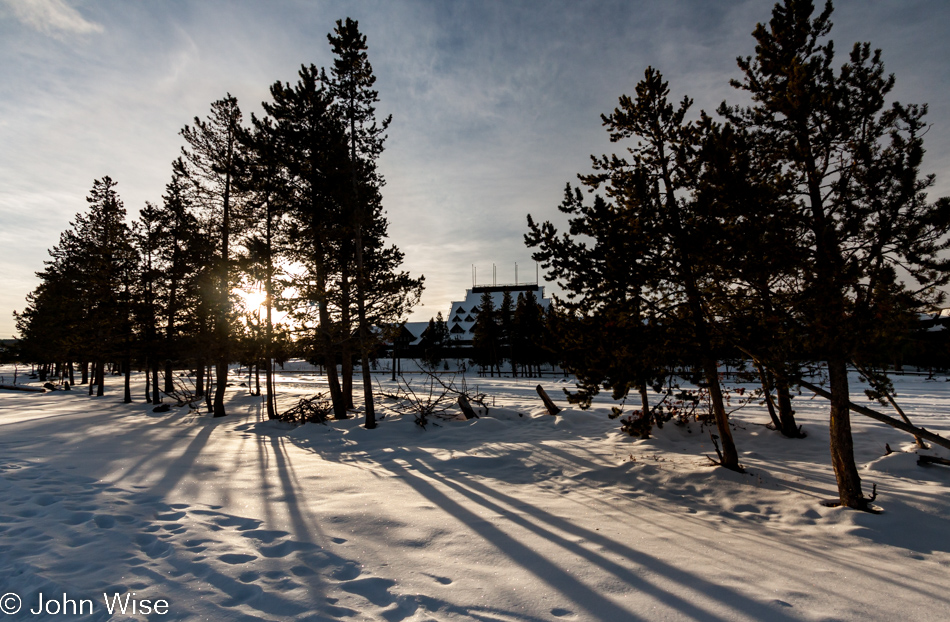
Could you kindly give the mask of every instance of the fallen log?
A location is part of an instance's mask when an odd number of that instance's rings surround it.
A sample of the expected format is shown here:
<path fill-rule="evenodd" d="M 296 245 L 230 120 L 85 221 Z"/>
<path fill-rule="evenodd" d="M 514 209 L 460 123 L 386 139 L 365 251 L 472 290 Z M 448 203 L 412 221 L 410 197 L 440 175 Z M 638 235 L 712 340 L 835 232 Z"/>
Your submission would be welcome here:
<path fill-rule="evenodd" d="M 938 464 L 946 466 L 950 466 L 950 460 L 940 457 L 935 456 L 921 455 L 918 459 L 918 465 L 924 466 L 931 464 Z"/>
<path fill-rule="evenodd" d="M 14 385 L 0 384 L 0 389 L 13 390 L 23 391 L 30 392 L 45 393 L 47 389 L 39 387 L 34 387 L 22 385 Z"/>
<path fill-rule="evenodd" d="M 950 440 L 928 431 L 926 429 L 908 424 L 902 421 L 849 401 L 849 406 L 852 411 L 866 416 L 916 436 L 923 438 L 943 447 L 950 449 Z M 795 381 L 803 387 L 826 399 L 830 399 L 832 395 L 829 391 L 800 379 Z"/>
<path fill-rule="evenodd" d="M 553 416 L 557 415 L 561 410 L 561 409 L 557 407 L 540 384 L 536 386 L 536 390 L 541 398 L 549 414 Z"/>

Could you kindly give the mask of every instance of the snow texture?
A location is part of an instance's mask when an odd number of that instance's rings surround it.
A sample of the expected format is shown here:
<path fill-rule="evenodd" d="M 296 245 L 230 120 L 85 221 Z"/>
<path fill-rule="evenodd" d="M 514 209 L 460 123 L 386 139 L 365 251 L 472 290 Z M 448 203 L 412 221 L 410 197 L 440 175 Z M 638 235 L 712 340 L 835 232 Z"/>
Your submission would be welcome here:
<path fill-rule="evenodd" d="M 377 430 L 364 430 L 359 419 L 299 426 L 266 421 L 260 400 L 238 386 L 228 389 L 229 417 L 217 419 L 182 406 L 160 414 L 141 402 L 144 379 L 135 377 L 136 404 L 123 405 L 117 376 L 103 398 L 90 398 L 81 390 L 41 394 L 0 390 L 0 594 L 17 593 L 24 608 L 9 620 L 61 619 L 490 621 L 595 620 L 947 620 L 950 609 L 950 467 L 918 465 L 916 452 L 949 457 L 945 449 L 916 450 L 911 436 L 856 415 L 853 420 L 857 459 L 867 494 L 876 483 L 880 515 L 823 505 L 837 494 L 828 455 L 827 402 L 802 395 L 793 401 L 808 438 L 792 441 L 765 427 L 769 416 L 757 403 L 732 414 L 744 475 L 711 466 L 709 429 L 694 421 L 685 426 L 668 425 L 647 441 L 626 436 L 607 415 L 612 401 L 600 398 L 588 412 L 569 408 L 560 389 L 571 386 L 565 378 L 540 381 L 565 410 L 557 418 L 547 415 L 534 389 L 538 379 L 467 379 L 489 395 L 489 413 L 474 420 L 433 420 L 425 429 L 379 405 L 383 418 Z M 899 401 L 915 425 L 949 436 L 950 384 L 909 375 L 895 378 Z M 283 408 L 323 387 L 323 378 L 304 364 L 278 378 Z M 167 615 L 110 616 L 102 596 L 135 592 L 134 598 L 168 601 Z M 30 615 L 41 592 L 45 599 L 91 599 L 95 609 L 82 615 Z M 864 401 L 854 377 L 855 401 Z"/>

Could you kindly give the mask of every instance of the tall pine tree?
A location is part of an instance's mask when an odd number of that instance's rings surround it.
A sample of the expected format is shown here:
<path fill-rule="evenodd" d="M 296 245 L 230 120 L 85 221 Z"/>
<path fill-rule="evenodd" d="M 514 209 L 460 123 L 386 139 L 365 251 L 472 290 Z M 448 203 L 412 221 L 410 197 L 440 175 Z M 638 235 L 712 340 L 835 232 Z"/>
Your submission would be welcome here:
<path fill-rule="evenodd" d="M 240 144 L 238 138 L 242 117 L 236 98 L 229 94 L 224 98 L 212 103 L 211 112 L 206 121 L 195 117 L 193 124 L 182 129 L 181 133 L 188 145 L 182 151 L 185 172 L 200 194 L 216 225 L 218 256 L 214 289 L 209 295 L 214 307 L 214 352 L 217 381 L 213 406 L 214 417 L 226 416 L 224 398 L 229 363 L 231 275 L 230 243 L 235 192 L 235 182 L 240 170 Z"/>
<path fill-rule="evenodd" d="M 756 55 L 738 60 L 744 78 L 733 83 L 752 97 L 751 107 L 721 107 L 721 112 L 737 126 L 759 134 L 771 145 L 771 155 L 790 180 L 784 215 L 788 235 L 797 241 L 806 259 L 794 312 L 802 330 L 800 334 L 812 356 L 826 362 L 831 392 L 830 449 L 841 504 L 853 508 L 868 509 L 854 461 L 849 408 L 848 361 L 874 355 L 874 350 L 885 348 L 908 313 L 937 304 L 950 277 L 950 262 L 939 254 L 948 247 L 947 232 L 950 228 L 950 198 L 929 203 L 924 190 L 933 184 L 933 177 L 921 177 L 926 106 L 886 104 L 896 79 L 885 73 L 880 51 L 866 43 L 855 44 L 841 69 L 834 68 L 834 46 L 830 39 L 832 5 L 828 1 L 818 15 L 811 0 L 787 0 L 775 6 L 769 24 L 759 24 L 754 31 Z"/>

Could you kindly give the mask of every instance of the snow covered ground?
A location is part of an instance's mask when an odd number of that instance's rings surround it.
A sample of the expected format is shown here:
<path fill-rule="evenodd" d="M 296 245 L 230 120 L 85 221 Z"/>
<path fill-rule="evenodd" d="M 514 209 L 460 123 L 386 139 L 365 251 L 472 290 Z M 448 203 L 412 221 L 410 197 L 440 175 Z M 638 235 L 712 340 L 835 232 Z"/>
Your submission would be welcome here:
<path fill-rule="evenodd" d="M 357 420 L 297 427 L 265 421 L 260 400 L 238 386 L 228 390 L 229 418 L 215 419 L 179 407 L 162 414 L 141 403 L 142 379 L 135 378 L 135 405 L 121 404 L 120 378 L 110 378 L 105 398 L 90 398 L 82 390 L 36 394 L 0 390 L 0 607 L 22 600 L 20 612 L 5 619 L 292 620 L 534 621 L 555 620 L 946 620 L 950 617 L 950 467 L 917 465 L 912 437 L 857 415 L 853 418 L 857 458 L 867 494 L 877 484 L 879 516 L 821 505 L 836 494 L 828 456 L 827 403 L 822 399 L 795 398 L 796 415 L 810 436 L 803 440 L 787 440 L 763 426 L 769 420 L 763 406 L 750 406 L 733 414 L 736 440 L 747 475 L 712 467 L 703 455 L 714 453 L 706 428 L 668 425 L 651 440 L 622 435 L 605 398 L 588 412 L 568 408 L 558 417 L 547 416 L 530 380 L 472 378 L 496 405 L 484 418 L 418 427 L 410 417 L 387 415 L 377 430 L 364 430 Z M 950 383 L 906 375 L 895 380 L 900 402 L 914 423 L 950 437 Z M 168 604 L 166 613 L 109 614 L 103 594 Z M 282 404 L 321 387 L 321 377 L 305 372 L 281 376 Z M 562 379 L 541 381 L 563 407 Z M 48 613 L 33 615 L 42 592 Z M 936 447 L 925 453 L 948 457 L 950 452 Z M 81 616 L 69 607 L 86 600 Z M 885 457 L 885 442 L 896 452 Z"/>

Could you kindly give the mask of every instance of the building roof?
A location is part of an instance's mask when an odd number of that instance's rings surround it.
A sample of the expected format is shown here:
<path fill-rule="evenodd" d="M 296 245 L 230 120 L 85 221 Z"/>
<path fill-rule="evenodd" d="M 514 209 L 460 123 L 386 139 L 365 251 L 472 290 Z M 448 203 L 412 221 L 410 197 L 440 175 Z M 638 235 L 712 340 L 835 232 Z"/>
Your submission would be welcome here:
<path fill-rule="evenodd" d="M 536 284 L 519 284 L 513 285 L 477 286 L 466 290 L 466 295 L 463 301 L 452 301 L 448 317 L 452 318 L 448 323 L 451 333 L 455 335 L 468 335 L 472 333 L 477 316 L 482 295 L 487 292 L 491 295 L 493 304 L 496 309 L 501 306 L 505 292 L 509 292 L 516 305 L 518 295 L 525 292 L 533 292 L 537 301 L 546 312 L 550 308 L 551 300 L 544 297 L 544 287 Z M 465 309 L 471 310 L 467 313 Z"/>

